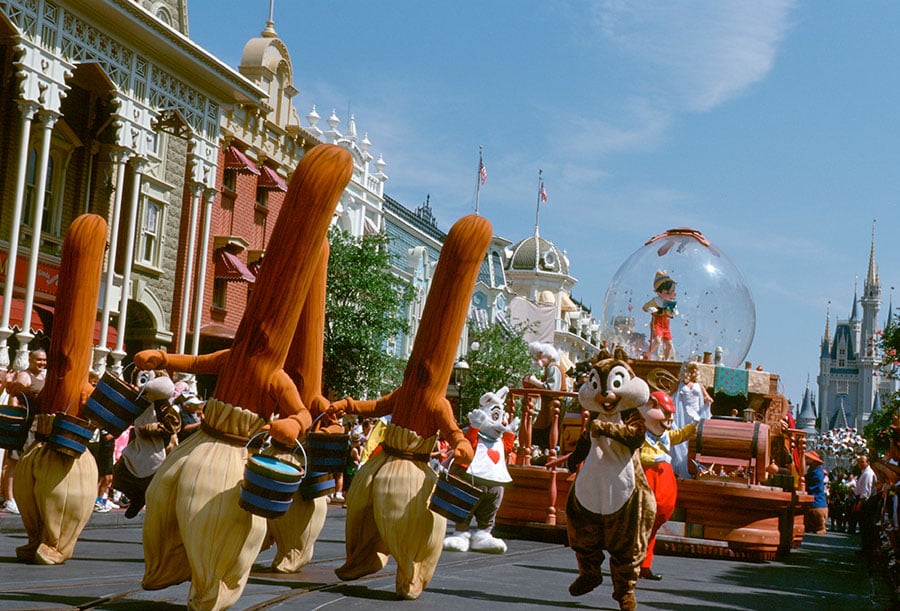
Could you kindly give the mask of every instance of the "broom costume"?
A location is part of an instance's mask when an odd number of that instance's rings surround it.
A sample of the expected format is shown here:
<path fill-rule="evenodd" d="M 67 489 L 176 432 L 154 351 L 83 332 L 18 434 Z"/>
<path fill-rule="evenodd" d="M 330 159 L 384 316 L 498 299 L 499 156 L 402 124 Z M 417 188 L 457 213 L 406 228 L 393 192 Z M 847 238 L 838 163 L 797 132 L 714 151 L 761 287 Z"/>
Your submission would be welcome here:
<path fill-rule="evenodd" d="M 396 593 L 406 599 L 417 599 L 433 575 L 442 550 L 447 520 L 428 508 L 429 499 L 438 478 L 428 463 L 439 430 L 454 450 L 454 458 L 467 463 L 475 453 L 455 420 L 445 393 L 474 288 L 475 281 L 492 236 L 491 224 L 481 216 L 469 215 L 459 220 L 451 229 L 442 248 L 411 355 L 400 387 L 380 400 L 359 402 L 349 398 L 333 404 L 334 410 L 370 416 L 392 415 L 391 423 L 387 425 L 381 451 L 367 460 L 357 473 L 347 496 L 346 537 L 346 563 L 335 571 L 341 580 L 352 580 L 382 570 L 391 554 L 397 562 Z"/>
<path fill-rule="evenodd" d="M 47 441 L 56 414 L 61 412 L 77 416 L 94 387 L 88 383 L 94 327 L 107 234 L 107 222 L 99 215 L 85 214 L 75 219 L 67 232 L 62 248 L 59 287 L 55 306 L 54 329 L 48 354 L 48 365 L 45 384 L 37 398 L 36 439 L 19 460 L 14 475 L 14 492 L 29 541 L 16 550 L 17 559 L 25 562 L 50 565 L 63 563 L 72 556 L 77 539 L 90 518 L 97 489 L 98 469 L 93 455 L 85 450 L 77 459 L 57 451 Z"/>
<path fill-rule="evenodd" d="M 327 410 L 330 404 L 321 393 L 322 385 L 322 366 L 324 351 L 325 299 L 327 281 L 327 271 L 330 248 L 327 240 L 324 240 L 318 265 L 290 347 L 284 369 L 294 382 L 304 403 L 314 419 L 320 418 L 316 424 L 319 431 L 338 434 L 343 432 L 343 426 Z M 328 503 L 326 495 L 306 500 L 298 490 L 286 514 L 278 518 L 268 520 L 267 548 L 274 541 L 277 548 L 271 567 L 275 572 L 284 573 L 298 572 L 311 561 L 314 551 L 314 544 L 324 526 Z"/>
<path fill-rule="evenodd" d="M 351 155 L 339 146 L 322 144 L 305 154 L 293 175 L 262 266 L 231 348 L 207 355 L 172 355 L 156 350 L 139 352 L 134 359 L 140 369 L 164 368 L 175 371 L 218 375 L 216 387 L 205 408 L 203 427 L 169 455 L 149 486 L 143 534 L 145 565 L 144 589 L 161 589 L 190 579 L 189 609 L 224 609 L 234 604 L 241 595 L 266 533 L 266 520 L 242 509 L 238 503 L 249 438 L 267 427 L 274 440 L 290 448 L 311 423 L 311 417 L 293 381 L 283 369 L 333 213 L 353 170 Z"/>

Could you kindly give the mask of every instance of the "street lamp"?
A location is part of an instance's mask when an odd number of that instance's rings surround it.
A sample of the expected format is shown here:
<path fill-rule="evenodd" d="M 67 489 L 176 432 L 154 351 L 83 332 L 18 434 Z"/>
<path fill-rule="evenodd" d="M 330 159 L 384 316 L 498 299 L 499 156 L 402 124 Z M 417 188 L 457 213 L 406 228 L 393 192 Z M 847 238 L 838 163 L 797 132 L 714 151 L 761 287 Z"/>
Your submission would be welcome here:
<path fill-rule="evenodd" d="M 461 357 L 453 366 L 451 380 L 451 386 L 454 391 L 456 400 L 455 409 L 457 421 L 461 421 L 461 409 L 462 387 L 466 380 L 470 368 L 467 362 Z"/>

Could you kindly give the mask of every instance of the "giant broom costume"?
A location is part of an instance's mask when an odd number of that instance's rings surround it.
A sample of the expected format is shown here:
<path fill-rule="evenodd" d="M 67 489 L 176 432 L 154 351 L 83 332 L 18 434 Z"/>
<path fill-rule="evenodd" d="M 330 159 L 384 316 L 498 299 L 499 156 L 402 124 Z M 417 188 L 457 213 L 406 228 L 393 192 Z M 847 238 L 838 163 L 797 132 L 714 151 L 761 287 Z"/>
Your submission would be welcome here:
<path fill-rule="evenodd" d="M 35 424 L 35 440 L 18 462 L 14 475 L 14 492 L 29 541 L 15 551 L 19 560 L 40 564 L 60 564 L 71 558 L 78 537 L 90 518 L 97 489 L 98 469 L 93 455 L 86 451 L 76 458 L 57 451 L 48 441 L 56 413 L 67 413 L 76 417 L 93 389 L 87 380 L 91 362 L 91 351 L 107 232 L 106 221 L 98 215 L 86 214 L 74 219 L 63 242 L 59 283 L 45 384 L 37 399 L 39 410 Z"/>
<path fill-rule="evenodd" d="M 266 534 L 266 520 L 239 508 L 240 488 L 249 438 L 268 426 L 274 440 L 291 447 L 311 423 L 310 414 L 292 380 L 283 368 L 321 253 L 321 248 L 335 208 L 353 170 L 350 154 L 339 146 L 322 144 L 305 154 L 293 175 L 269 243 L 265 259 L 231 348 L 208 355 L 170 355 L 160 351 L 143 351 L 134 357 L 139 369 L 157 368 L 218 375 L 216 387 L 204 410 L 204 426 L 169 455 L 149 486 L 143 536 L 146 568 L 142 587 L 156 590 L 191 579 L 188 607 L 192 609 L 224 609 L 234 604 L 241 595 Z"/>
<path fill-rule="evenodd" d="M 475 452 L 455 421 L 450 404 L 445 395 L 456 353 L 469 308 L 476 278 L 492 236 L 491 224 L 482 217 L 470 215 L 459 220 L 451 229 L 442 248 L 411 355 L 400 388 L 376 401 L 341 400 L 334 405 L 335 410 L 372 416 L 393 415 L 387 426 L 381 452 L 367 460 L 355 476 L 347 497 L 346 538 L 346 563 L 335 571 L 341 580 L 353 580 L 382 569 L 391 554 L 397 562 L 396 591 L 401 598 L 416 599 L 432 578 L 441 553 L 446 529 L 446 519 L 428 509 L 428 501 L 436 483 L 436 476 L 428 462 L 439 430 L 454 450 L 454 457 L 463 462 L 470 462 Z"/>

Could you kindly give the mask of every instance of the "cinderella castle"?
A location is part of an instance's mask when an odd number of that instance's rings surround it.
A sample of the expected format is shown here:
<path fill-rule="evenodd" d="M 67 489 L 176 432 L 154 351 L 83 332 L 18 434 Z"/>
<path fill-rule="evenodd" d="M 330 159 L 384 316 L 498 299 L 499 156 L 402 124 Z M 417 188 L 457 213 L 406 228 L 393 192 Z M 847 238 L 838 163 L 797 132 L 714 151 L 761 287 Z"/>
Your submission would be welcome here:
<path fill-rule="evenodd" d="M 880 399 L 898 390 L 898 381 L 883 375 L 880 368 L 881 354 L 879 343 L 879 330 L 892 325 L 892 303 L 888 304 L 887 315 L 882 326 L 878 322 L 882 293 L 875 256 L 874 226 L 867 271 L 861 299 L 855 289 L 850 315 L 847 320 L 836 320 L 832 336 L 830 310 L 826 315 L 825 331 L 820 346 L 820 368 L 817 380 L 819 399 L 818 414 L 814 409 L 807 389 L 798 420 L 798 426 L 803 427 L 800 421 L 815 418 L 814 427 L 819 433 L 838 427 L 852 427 L 861 431 L 869 419 L 872 412 L 880 408 Z"/>

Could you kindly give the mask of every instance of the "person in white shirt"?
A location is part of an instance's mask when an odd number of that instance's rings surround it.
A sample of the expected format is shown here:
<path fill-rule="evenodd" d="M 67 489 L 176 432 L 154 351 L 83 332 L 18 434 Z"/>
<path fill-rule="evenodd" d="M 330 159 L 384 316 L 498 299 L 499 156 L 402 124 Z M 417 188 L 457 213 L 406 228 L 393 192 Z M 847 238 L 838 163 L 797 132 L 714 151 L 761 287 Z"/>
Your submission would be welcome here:
<path fill-rule="evenodd" d="M 876 524 L 879 496 L 875 487 L 877 479 L 874 471 L 870 465 L 868 455 L 860 454 L 857 458 L 857 465 L 861 471 L 854 487 L 854 493 L 857 498 L 855 510 L 858 514 L 861 539 L 860 554 L 865 555 L 871 555 L 877 550 L 878 542 Z"/>

